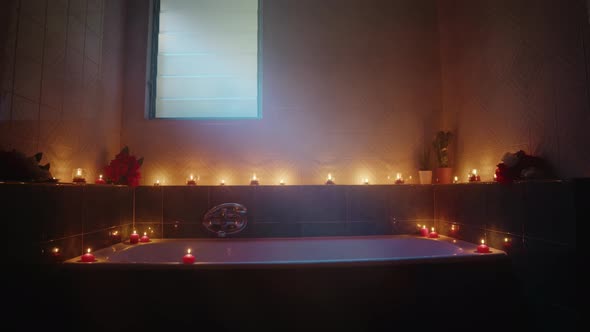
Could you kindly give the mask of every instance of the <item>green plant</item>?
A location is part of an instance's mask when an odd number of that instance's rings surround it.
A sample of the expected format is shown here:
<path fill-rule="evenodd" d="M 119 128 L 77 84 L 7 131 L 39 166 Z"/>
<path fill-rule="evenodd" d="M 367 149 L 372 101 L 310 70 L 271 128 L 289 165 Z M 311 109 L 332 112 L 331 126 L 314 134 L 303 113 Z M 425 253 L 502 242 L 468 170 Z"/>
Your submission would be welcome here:
<path fill-rule="evenodd" d="M 451 140 L 452 136 L 451 132 L 439 131 L 436 135 L 433 144 L 439 167 L 444 168 L 449 166 L 448 152 L 448 148 L 450 140 Z"/>
<path fill-rule="evenodd" d="M 430 156 L 431 156 L 430 149 L 427 144 L 425 145 L 422 152 L 419 157 L 419 170 L 422 171 L 426 171 L 431 169 Z"/>

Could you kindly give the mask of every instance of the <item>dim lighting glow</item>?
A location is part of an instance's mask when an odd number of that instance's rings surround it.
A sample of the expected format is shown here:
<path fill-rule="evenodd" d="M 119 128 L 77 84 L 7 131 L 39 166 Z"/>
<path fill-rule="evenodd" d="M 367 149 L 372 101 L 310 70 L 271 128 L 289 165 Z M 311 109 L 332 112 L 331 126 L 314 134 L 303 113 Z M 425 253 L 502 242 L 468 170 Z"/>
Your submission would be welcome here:
<path fill-rule="evenodd" d="M 144 236 L 147 236 L 147 232 L 144 232 Z"/>
<path fill-rule="evenodd" d="M 457 183 L 458 183 L 459 179 L 458 176 L 454 176 L 454 182 Z"/>
<path fill-rule="evenodd" d="M 483 239 L 481 239 L 481 243 L 482 245 L 485 244 L 485 240 Z"/>
<path fill-rule="evenodd" d="M 400 173 L 396 173 L 396 179 L 399 180 L 402 178 L 402 174 Z"/>
<path fill-rule="evenodd" d="M 223 178 L 220 183 L 220 185 L 225 185 L 225 181 Z"/>
<path fill-rule="evenodd" d="M 90 253 L 91 252 L 91 248 L 88 248 L 87 251 L 87 253 Z"/>
<path fill-rule="evenodd" d="M 329 181 L 333 180 L 331 173 L 328 174 L 328 179 Z"/>
<path fill-rule="evenodd" d="M 99 176 L 100 181 L 101 180 L 103 179 L 103 175 L 101 173 Z"/>
<path fill-rule="evenodd" d="M 363 181 L 364 184 L 369 184 L 369 179 L 367 178 L 366 177 Z"/>
<path fill-rule="evenodd" d="M 477 175 L 477 169 L 473 169 L 472 172 L 473 175 Z"/>
<path fill-rule="evenodd" d="M 134 231 L 133 229 L 133 234 L 137 234 L 135 229 Z"/>
<path fill-rule="evenodd" d="M 255 181 L 257 180 L 256 174 L 254 173 L 253 172 L 252 180 Z"/>
<path fill-rule="evenodd" d="M 60 252 L 59 251 L 59 248 L 55 247 L 54 249 L 53 247 L 53 252 L 56 253 Z"/>
<path fill-rule="evenodd" d="M 284 179 L 280 179 L 279 185 L 280 183 L 280 185 L 284 185 L 285 183 Z"/>
<path fill-rule="evenodd" d="M 506 236 L 506 238 L 504 238 L 504 242 L 509 242 L 509 240 Z"/>
<path fill-rule="evenodd" d="M 79 167 L 76 171 L 76 175 L 79 176 L 83 175 L 82 174 L 82 171 Z"/>
<path fill-rule="evenodd" d="M 435 228 L 433 227 L 431 227 L 431 231 L 434 232 L 435 230 Z"/>
<path fill-rule="evenodd" d="M 191 248 L 187 249 L 187 254 L 191 254 L 191 249 L 189 249 Z"/>

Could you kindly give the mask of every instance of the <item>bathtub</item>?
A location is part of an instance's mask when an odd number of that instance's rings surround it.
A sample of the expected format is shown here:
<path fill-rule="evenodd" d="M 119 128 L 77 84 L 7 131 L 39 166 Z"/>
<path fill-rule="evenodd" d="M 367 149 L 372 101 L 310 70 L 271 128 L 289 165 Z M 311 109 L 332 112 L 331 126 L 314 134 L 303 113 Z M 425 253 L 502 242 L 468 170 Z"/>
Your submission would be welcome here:
<path fill-rule="evenodd" d="M 80 256 L 61 264 L 51 265 L 52 270 L 44 280 L 39 293 L 59 313 L 68 312 L 68 324 L 72 317 L 81 317 L 85 326 L 92 324 L 106 331 L 115 325 L 120 330 L 171 330 L 171 326 L 193 331 L 196 327 L 207 330 L 242 331 L 246 330 L 299 331 L 321 330 L 354 331 L 389 330 L 431 330 L 446 326 L 459 331 L 462 327 L 470 331 L 481 323 L 501 329 L 505 322 L 521 317 L 518 303 L 506 302 L 506 295 L 516 293 L 509 256 L 494 248 L 490 254 L 477 254 L 475 244 L 447 238 L 430 239 L 413 236 L 366 236 L 360 237 L 178 239 L 157 239 L 149 243 L 133 245 L 122 243 L 94 252 L 97 263 L 80 263 Z M 188 247 L 193 250 L 197 263 L 189 265 L 180 263 Z"/>
<path fill-rule="evenodd" d="M 190 248 L 196 259 L 194 266 L 219 266 L 232 267 L 245 265 L 250 266 L 291 265 L 376 264 L 394 264 L 431 261 L 471 259 L 479 259 L 490 256 L 505 255 L 503 251 L 494 249 L 488 254 L 476 254 L 476 245 L 471 243 L 442 236 L 437 239 L 432 239 L 406 235 L 392 236 L 332 237 L 241 239 L 237 238 L 209 239 L 156 239 L 149 243 L 130 244 L 122 243 L 94 252 L 96 259 L 95 264 L 182 264 L 182 257 Z M 81 257 L 76 257 L 65 262 L 73 265 L 81 262 Z"/>

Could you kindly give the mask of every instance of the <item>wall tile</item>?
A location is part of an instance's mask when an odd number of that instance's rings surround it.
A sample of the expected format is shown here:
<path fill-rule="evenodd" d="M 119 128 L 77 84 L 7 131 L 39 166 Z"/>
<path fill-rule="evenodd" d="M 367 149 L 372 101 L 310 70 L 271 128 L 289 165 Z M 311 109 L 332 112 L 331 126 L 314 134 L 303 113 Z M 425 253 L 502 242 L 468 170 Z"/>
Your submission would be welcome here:
<path fill-rule="evenodd" d="M 85 27 L 82 20 L 72 16 L 70 16 L 68 21 L 67 34 L 67 47 L 72 49 L 76 51 L 82 55 L 84 51 L 85 33 Z M 79 1 L 74 1 L 71 3 L 75 3 Z M 69 7 L 72 9 L 72 6 Z"/>
<path fill-rule="evenodd" d="M 495 184 L 486 186 L 486 206 L 485 215 L 482 215 L 486 228 L 522 235 L 524 223 L 526 218 L 526 214 L 524 200 L 524 185 L 520 184 L 505 185 L 499 184 Z"/>
<path fill-rule="evenodd" d="M 118 187 L 107 185 L 90 185 L 85 185 L 84 192 L 84 233 L 92 232 L 109 228 L 111 228 L 120 224 L 117 196 Z"/>
<path fill-rule="evenodd" d="M 383 233 L 379 233 L 377 227 L 377 223 L 373 222 L 351 222 L 349 225 L 349 235 L 353 236 L 357 236 L 380 235 L 384 235 Z"/>
<path fill-rule="evenodd" d="M 62 239 L 45 242 L 40 244 L 41 251 L 40 253 L 42 261 L 48 263 L 57 263 L 81 255 L 83 252 L 83 245 L 82 234 L 77 236 L 67 237 Z M 55 257 L 52 253 L 54 248 L 59 248 L 59 256 Z"/>
<path fill-rule="evenodd" d="M 43 49 L 44 27 L 43 25 L 36 22 L 31 19 L 21 18 L 19 21 L 19 26 L 17 48 L 17 59 L 26 59 L 33 62 L 41 63 L 43 55 Z"/>
<path fill-rule="evenodd" d="M 36 217 L 41 223 L 41 231 L 39 240 L 44 241 L 80 234 L 83 232 L 84 214 L 84 185 L 40 185 L 32 187 L 32 194 L 31 198 L 35 205 L 36 209 Z"/>
<path fill-rule="evenodd" d="M 486 222 L 481 217 L 485 212 L 485 194 L 488 184 L 458 184 L 454 185 L 438 185 L 434 187 L 434 210 L 436 220 L 456 222 L 463 224 L 468 224 L 483 228 Z"/>
<path fill-rule="evenodd" d="M 427 221 L 431 222 L 433 218 L 433 201 L 432 186 L 408 185 L 395 185 L 390 187 L 389 209 L 390 217 L 393 218 L 397 221 Z"/>
<path fill-rule="evenodd" d="M 250 228 L 252 233 L 254 237 L 298 237 L 302 235 L 303 224 L 285 223 L 254 223 L 249 225 L 246 227 Z"/>
<path fill-rule="evenodd" d="M 255 198 L 256 214 L 254 222 L 287 223 L 296 222 L 299 217 L 299 213 L 301 209 L 300 202 L 305 194 L 306 188 L 295 186 L 260 186 L 255 189 Z"/>
<path fill-rule="evenodd" d="M 86 30 L 85 50 L 84 54 L 95 63 L 100 63 L 100 37 L 94 32 L 89 29 Z"/>
<path fill-rule="evenodd" d="M 87 12 L 86 23 L 89 29 L 96 33 L 102 33 L 102 18 L 103 8 L 104 4 L 102 0 L 87 0 Z"/>
<path fill-rule="evenodd" d="M 298 222 L 304 223 L 315 222 L 323 223 L 330 222 L 334 222 L 341 223 L 346 221 L 346 186 L 304 186 L 302 189 L 301 207 L 305 207 L 300 210 Z"/>
<path fill-rule="evenodd" d="M 135 188 L 135 199 L 136 223 L 161 223 L 163 215 L 162 187 L 146 186 L 140 186 Z"/>
<path fill-rule="evenodd" d="M 136 222 L 134 227 L 132 227 L 130 234 L 135 230 L 140 236 L 144 234 L 144 231 L 151 238 L 163 238 L 163 227 L 162 223 L 158 222 Z M 124 241 L 128 241 L 129 237 L 127 236 Z"/>
<path fill-rule="evenodd" d="M 248 221 L 253 220 L 256 216 L 255 191 L 255 187 L 245 186 L 211 186 L 209 190 L 209 209 L 217 205 L 224 203 L 236 203 L 244 205 L 247 209 Z"/>
<path fill-rule="evenodd" d="M 204 215 L 208 210 L 209 204 L 209 191 L 208 187 L 196 186 L 167 186 L 162 187 L 163 193 L 163 203 L 164 223 L 173 223 L 177 222 L 186 223 L 200 223 Z"/>
<path fill-rule="evenodd" d="M 112 241 L 111 230 L 103 230 L 101 231 L 87 233 L 83 234 L 82 252 L 85 253 L 89 247 L 93 251 L 99 250 L 113 245 Z"/>
<path fill-rule="evenodd" d="M 303 228 L 302 232 L 302 236 L 306 237 L 319 236 L 346 236 L 350 234 L 349 224 L 345 223 L 333 223 L 317 222 L 312 223 L 302 223 Z"/>
<path fill-rule="evenodd" d="M 71 15 L 82 22 L 86 21 L 85 20 L 87 4 L 87 0 L 76 0 L 74 1 L 70 0 L 69 5 L 69 15 Z"/>
<path fill-rule="evenodd" d="M 386 222 L 388 218 L 388 195 L 390 191 L 387 186 L 350 186 L 347 193 L 348 211 L 348 222 Z"/>
<path fill-rule="evenodd" d="M 12 93 L 11 93 L 7 91 L 0 91 L 0 122 L 2 122 L 6 121 L 6 122 L 10 121 L 11 117 L 11 111 Z M 7 136 L 5 141 L 4 136 L 6 133 L 3 129 L 4 133 L 0 134 L 2 139 L 0 140 L 4 143 L 7 142 Z"/>
<path fill-rule="evenodd" d="M 46 15 L 46 11 L 48 3 L 48 0 L 21 0 L 20 3 L 21 19 L 24 18 L 30 19 L 41 26 L 45 24 Z"/>
<path fill-rule="evenodd" d="M 14 92 L 17 94 L 34 102 L 38 102 L 40 97 L 40 83 L 42 71 L 41 63 L 29 60 L 28 58 L 18 58 L 16 64 L 14 87 Z"/>
<path fill-rule="evenodd" d="M 163 234 L 165 238 L 200 238 L 213 237 L 214 235 L 209 233 L 202 225 L 201 223 L 189 222 L 185 222 L 176 221 L 169 223 L 163 223 Z"/>

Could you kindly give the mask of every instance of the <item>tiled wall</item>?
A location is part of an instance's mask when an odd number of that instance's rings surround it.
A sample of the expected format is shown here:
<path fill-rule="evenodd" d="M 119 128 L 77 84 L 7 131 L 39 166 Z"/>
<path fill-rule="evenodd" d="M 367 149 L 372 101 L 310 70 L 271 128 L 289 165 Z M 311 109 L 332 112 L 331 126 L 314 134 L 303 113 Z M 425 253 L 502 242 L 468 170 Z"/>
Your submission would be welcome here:
<path fill-rule="evenodd" d="M 6 228 L 4 232 L 6 241 L 10 250 L 7 251 L 7 261 L 22 263 L 53 262 L 81 255 L 86 248 L 97 250 L 121 241 L 112 233 L 117 232 L 123 238 L 127 238 L 132 225 L 133 193 L 130 188 L 122 186 L 79 185 L 59 184 L 61 185 L 0 184 L 0 205 L 2 213 L 1 218 Z M 60 249 L 60 257 L 54 257 L 52 251 L 55 247 Z"/>
<path fill-rule="evenodd" d="M 330 171 L 339 184 L 359 184 L 362 178 L 368 178 L 372 184 L 391 184 L 387 177 L 399 172 L 417 177 L 417 156 L 425 137 L 429 140 L 440 108 L 440 77 L 436 7 L 435 0 L 269 0 L 263 1 L 263 102 L 262 119 L 209 121 L 148 120 L 145 115 L 147 34 L 149 2 L 142 0 L 128 0 L 126 31 L 125 98 L 121 141 L 144 158 L 142 185 L 150 185 L 158 178 L 170 185 L 182 185 L 190 172 L 200 176 L 200 184 L 217 185 L 223 177 L 231 185 L 246 185 L 254 171 L 261 180 L 261 184 L 277 184 L 282 177 L 290 185 L 321 184 Z"/>
<path fill-rule="evenodd" d="M 16 149 L 30 155 L 40 151 L 44 153 L 43 163 L 50 162 L 52 175 L 64 181 L 71 181 L 72 169 L 79 167 L 87 169 L 89 178 L 94 178 L 107 161 L 119 151 L 120 145 L 122 86 L 124 1 L 113 0 L 2 0 L 0 19 L 0 139 L 0 149 Z"/>

